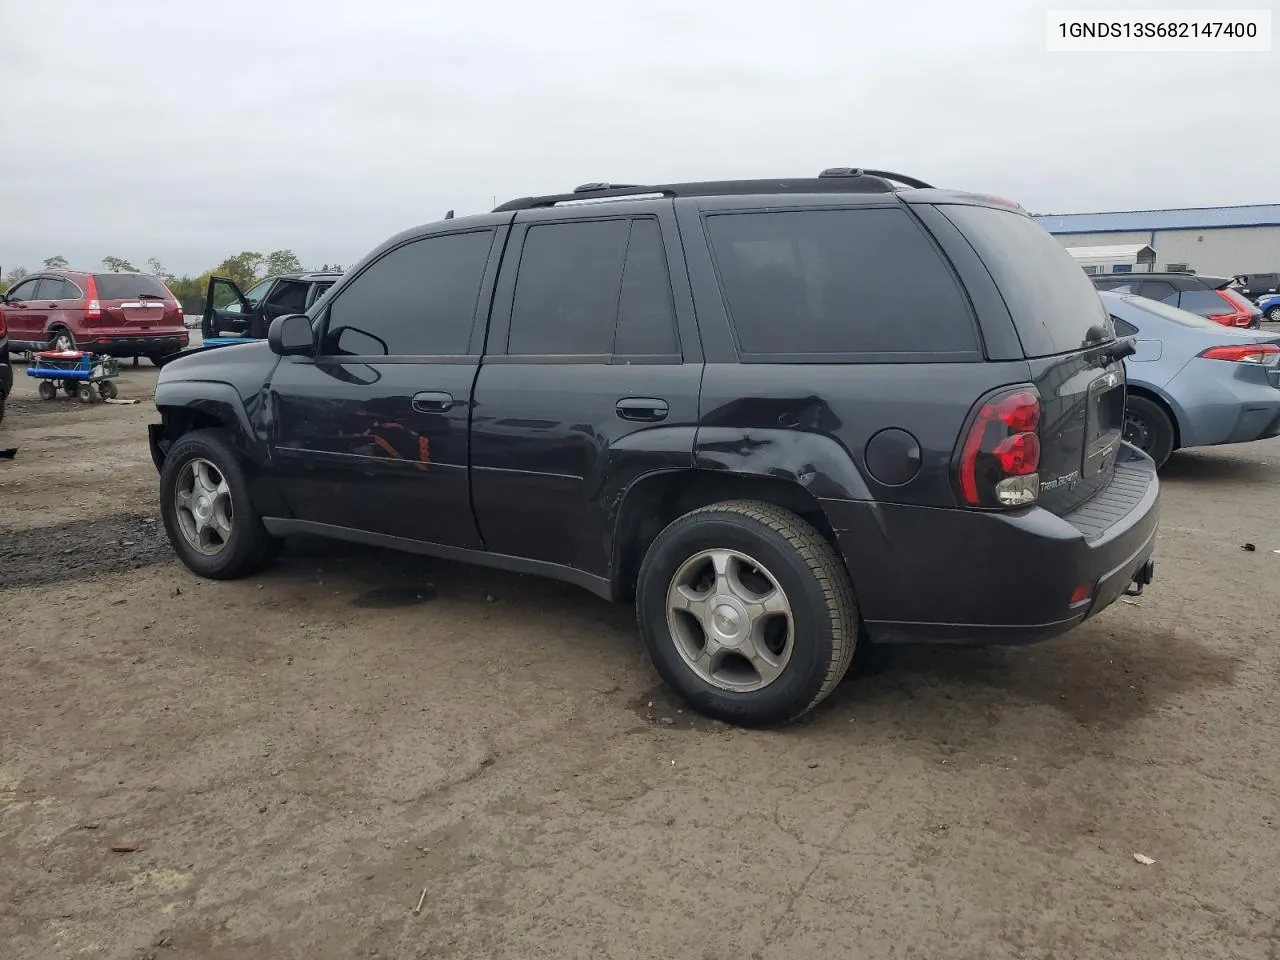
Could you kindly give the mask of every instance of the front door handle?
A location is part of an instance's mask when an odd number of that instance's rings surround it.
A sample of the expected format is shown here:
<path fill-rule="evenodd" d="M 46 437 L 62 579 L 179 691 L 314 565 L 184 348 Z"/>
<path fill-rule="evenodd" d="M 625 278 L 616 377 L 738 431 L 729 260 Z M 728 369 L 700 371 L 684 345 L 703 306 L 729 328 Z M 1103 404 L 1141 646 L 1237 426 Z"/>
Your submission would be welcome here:
<path fill-rule="evenodd" d="M 619 418 L 631 421 L 654 422 L 665 419 L 669 411 L 668 404 L 663 400 L 655 398 L 625 398 L 618 400 L 615 409 Z"/>
<path fill-rule="evenodd" d="M 412 400 L 412 406 L 415 411 L 422 413 L 436 413 L 445 412 L 453 408 L 454 402 L 452 395 L 446 392 L 425 391 L 415 394 Z"/>

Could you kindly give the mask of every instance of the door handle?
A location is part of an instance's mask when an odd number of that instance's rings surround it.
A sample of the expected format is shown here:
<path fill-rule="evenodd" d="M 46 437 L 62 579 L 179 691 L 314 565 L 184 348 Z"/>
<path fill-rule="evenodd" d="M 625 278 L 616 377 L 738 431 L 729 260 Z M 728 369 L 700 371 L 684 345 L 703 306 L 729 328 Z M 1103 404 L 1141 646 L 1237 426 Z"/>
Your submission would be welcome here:
<path fill-rule="evenodd" d="M 669 411 L 668 404 L 663 400 L 655 398 L 624 398 L 617 401 L 615 408 L 618 418 L 631 421 L 654 422 L 665 419 Z"/>
<path fill-rule="evenodd" d="M 415 411 L 422 413 L 434 413 L 445 412 L 453 408 L 454 402 L 452 395 L 446 392 L 424 391 L 414 395 L 412 399 L 412 406 Z"/>

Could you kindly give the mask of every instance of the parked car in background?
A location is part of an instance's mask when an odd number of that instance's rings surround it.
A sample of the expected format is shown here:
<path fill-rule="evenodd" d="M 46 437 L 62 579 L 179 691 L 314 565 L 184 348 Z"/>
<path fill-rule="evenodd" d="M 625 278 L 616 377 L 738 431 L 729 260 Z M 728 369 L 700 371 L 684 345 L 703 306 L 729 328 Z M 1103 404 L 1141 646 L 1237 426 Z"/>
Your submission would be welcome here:
<path fill-rule="evenodd" d="M 0 421 L 4 419 L 5 407 L 7 398 L 12 389 L 13 379 L 10 351 L 7 338 L 7 328 L 2 309 L 0 312 Z"/>
<path fill-rule="evenodd" d="M 1135 352 L 1125 360 L 1128 383 L 1124 439 L 1145 451 L 1161 467 L 1175 449 L 1245 442 L 1280 436 L 1280 335 L 1225 329 L 1214 321 L 1164 303 L 1137 296 L 1105 292 L 1100 294 L 1115 326 L 1117 336 L 1134 338 Z"/>
<path fill-rule="evenodd" d="M 338 272 L 309 272 L 268 277 L 256 284 L 247 292 L 242 292 L 233 279 L 222 277 L 211 277 L 207 288 L 205 309 L 202 325 L 202 335 L 207 339 L 230 335 L 259 339 L 265 338 L 270 322 L 277 316 L 305 312 L 342 276 Z"/>
<path fill-rule="evenodd" d="M 1094 289 L 1063 247 L 1016 203 L 934 188 L 902 175 L 838 168 L 810 178 L 633 186 L 587 185 L 569 193 L 509 201 L 488 214 L 431 223 L 395 236 L 351 269 L 311 312 L 275 318 L 267 339 L 185 355 L 161 369 L 150 436 L 163 520 L 176 553 L 193 572 L 212 579 L 246 576 L 270 561 L 280 537 L 307 533 L 559 578 L 611 599 L 635 599 L 642 636 L 662 677 L 699 711 L 740 724 L 771 724 L 800 716 L 835 689 L 859 642 L 1024 642 L 1065 632 L 1152 578 L 1159 485 L 1151 458 L 1122 441 L 1125 351 Z"/>
<path fill-rule="evenodd" d="M 182 349 L 190 342 L 180 304 L 158 276 L 136 273 L 93 273 L 65 270 L 39 272 L 24 279 L 0 298 L 0 308 L 8 328 L 11 348 L 27 351 L 80 349 L 118 357 L 146 356 L 159 366 L 164 357 Z"/>
<path fill-rule="evenodd" d="M 1243 274 L 1235 276 L 1236 285 L 1239 291 L 1247 298 L 1255 302 L 1260 298 L 1269 295 L 1280 294 L 1280 273 L 1267 273 Z"/>
<path fill-rule="evenodd" d="M 1280 293 L 1261 297 L 1257 302 L 1257 306 L 1262 313 L 1264 318 L 1268 322 L 1280 322 Z"/>
<path fill-rule="evenodd" d="M 1235 281 L 1234 277 L 1217 277 L 1180 273 L 1121 273 L 1090 276 L 1097 290 L 1108 290 L 1123 294 L 1133 294 L 1165 303 L 1210 319 L 1225 326 L 1249 328 L 1259 326 L 1262 315 L 1258 308 L 1230 288 Z"/>

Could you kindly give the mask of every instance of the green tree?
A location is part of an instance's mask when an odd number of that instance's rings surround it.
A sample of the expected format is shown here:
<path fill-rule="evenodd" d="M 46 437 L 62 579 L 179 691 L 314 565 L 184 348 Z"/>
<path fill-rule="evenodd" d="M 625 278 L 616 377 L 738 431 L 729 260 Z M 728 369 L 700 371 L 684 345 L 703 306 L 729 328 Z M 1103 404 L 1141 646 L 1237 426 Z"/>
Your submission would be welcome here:
<path fill-rule="evenodd" d="M 304 268 L 300 260 L 293 251 L 288 249 L 273 251 L 267 255 L 265 267 L 266 275 L 271 276 L 289 273 L 298 273 L 303 272 Z"/>
<path fill-rule="evenodd" d="M 152 257 L 147 260 L 147 266 L 152 273 L 163 280 L 167 283 L 172 283 L 175 279 L 174 275 L 168 271 L 156 257 Z"/>
<path fill-rule="evenodd" d="M 172 278 L 167 281 L 169 288 L 182 305 L 184 313 L 195 314 L 203 314 L 205 294 L 207 287 L 207 274 L 203 277 L 190 277 Z"/>
<path fill-rule="evenodd" d="M 47 258 L 43 262 L 43 268 L 46 270 L 53 270 L 66 269 L 69 265 L 69 261 L 64 257 L 60 255 L 57 255 Z"/>
<path fill-rule="evenodd" d="M 6 278 L 6 289 L 15 285 L 28 275 L 29 271 L 24 268 L 19 266 L 11 269 Z"/>
<path fill-rule="evenodd" d="M 110 272 L 139 272 L 135 266 L 125 259 L 113 256 L 106 256 L 101 261 L 105 269 Z"/>
<path fill-rule="evenodd" d="M 225 260 L 212 270 L 212 274 L 232 279 L 242 290 L 246 290 L 265 274 L 262 272 L 266 262 L 262 254 L 255 251 L 244 251 Z M 207 280 L 207 273 L 203 278 Z"/>

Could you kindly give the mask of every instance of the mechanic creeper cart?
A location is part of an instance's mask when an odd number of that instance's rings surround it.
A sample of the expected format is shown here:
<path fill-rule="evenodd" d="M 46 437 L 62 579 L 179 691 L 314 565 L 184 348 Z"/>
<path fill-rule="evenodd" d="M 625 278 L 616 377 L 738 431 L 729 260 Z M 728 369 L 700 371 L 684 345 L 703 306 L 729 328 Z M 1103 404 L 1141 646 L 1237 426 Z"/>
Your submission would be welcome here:
<path fill-rule="evenodd" d="M 43 400 L 55 399 L 60 386 L 69 396 L 76 396 L 82 403 L 91 403 L 97 397 L 107 400 L 116 398 L 118 390 L 112 381 L 118 374 L 118 361 L 114 357 L 74 351 L 44 351 L 34 353 L 27 369 L 27 375 L 40 380 L 38 391 Z"/>

